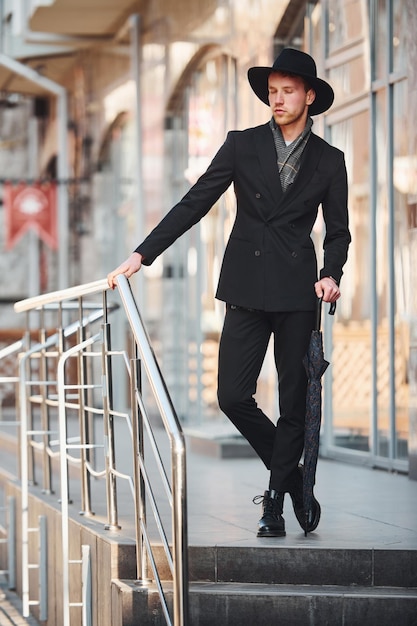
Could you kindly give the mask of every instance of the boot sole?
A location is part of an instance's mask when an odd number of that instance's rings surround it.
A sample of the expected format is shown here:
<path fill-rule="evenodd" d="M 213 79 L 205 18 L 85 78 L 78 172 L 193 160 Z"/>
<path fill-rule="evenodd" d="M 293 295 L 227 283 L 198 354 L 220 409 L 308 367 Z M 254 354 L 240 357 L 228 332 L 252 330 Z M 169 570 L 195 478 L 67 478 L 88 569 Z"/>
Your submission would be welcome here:
<path fill-rule="evenodd" d="M 313 500 L 316 509 L 314 518 L 311 524 L 307 527 L 307 532 L 313 532 L 318 527 L 321 517 L 321 507 L 318 501 L 313 496 Z M 305 531 L 305 521 L 303 517 L 298 514 L 294 506 L 294 512 L 298 522 L 302 529 Z"/>
<path fill-rule="evenodd" d="M 286 535 L 286 531 L 274 531 L 270 530 L 264 531 L 261 530 L 257 532 L 257 537 L 285 537 Z"/>

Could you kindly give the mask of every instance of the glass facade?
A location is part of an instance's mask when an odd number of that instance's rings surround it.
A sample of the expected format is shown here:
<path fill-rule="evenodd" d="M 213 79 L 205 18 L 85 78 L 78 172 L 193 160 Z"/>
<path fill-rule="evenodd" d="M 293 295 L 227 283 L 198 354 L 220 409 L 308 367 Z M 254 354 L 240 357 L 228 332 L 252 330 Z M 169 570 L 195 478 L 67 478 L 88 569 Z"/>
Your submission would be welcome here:
<path fill-rule="evenodd" d="M 325 120 L 325 133 L 331 142 L 345 152 L 349 182 L 349 201 L 352 244 L 342 283 L 342 297 L 337 318 L 326 330 L 327 351 L 331 354 L 332 376 L 325 384 L 325 425 L 323 447 L 330 454 L 362 455 L 372 464 L 392 468 L 405 469 L 408 450 L 410 410 L 408 366 L 410 349 L 409 332 L 410 259 L 409 226 L 407 222 L 407 191 L 402 183 L 408 176 L 401 170 L 407 162 L 407 117 L 406 38 L 400 36 L 406 17 L 406 3 L 401 1 L 377 0 L 352 2 L 327 0 L 320 3 L 320 12 L 327 20 L 314 43 L 314 53 L 323 55 L 329 78 L 335 88 L 336 98 L 334 107 Z"/>
<path fill-rule="evenodd" d="M 101 50 L 84 51 L 74 64 L 86 75 L 85 116 L 79 126 L 90 130 L 89 145 L 99 144 L 96 169 L 92 175 L 93 205 L 89 236 L 85 234 L 80 263 L 82 281 L 101 277 L 127 256 L 207 167 L 228 132 L 267 122 L 270 112 L 249 89 L 246 69 L 255 65 L 268 65 L 285 45 L 304 49 L 315 57 L 319 75 L 327 78 L 335 90 L 335 101 L 330 111 L 314 120 L 314 131 L 345 152 L 349 183 L 349 201 L 352 242 L 341 285 L 342 295 L 335 318 L 322 316 L 326 355 L 331 364 L 324 378 L 323 455 L 353 458 L 372 465 L 413 472 L 417 479 L 417 302 L 414 288 L 417 253 L 417 82 L 417 14 L 414 0 L 226 0 L 173 3 L 149 3 L 146 32 L 133 50 Z M 183 236 L 133 283 L 175 407 L 184 424 L 218 432 L 229 424 L 217 406 L 216 389 L 218 344 L 225 306 L 214 298 L 223 253 L 234 218 L 234 193 L 230 189 L 198 225 Z M 255 397 L 272 419 L 278 418 L 277 382 L 272 354 L 268 352 Z M 312 233 L 319 258 L 322 253 L 323 223 L 319 216 Z M 139 62 L 139 85 L 131 70 Z"/>
<path fill-rule="evenodd" d="M 320 75 L 326 76 L 335 89 L 335 103 L 329 113 L 314 121 L 314 130 L 345 152 L 349 182 L 349 202 L 352 243 L 342 283 L 342 295 L 335 320 L 325 318 L 324 329 L 326 354 L 332 364 L 324 380 L 324 421 L 321 450 L 328 456 L 349 456 L 377 466 L 406 470 L 410 432 L 409 364 L 410 358 L 410 265 L 412 257 L 408 181 L 410 163 L 407 124 L 407 39 L 400 35 L 406 27 L 406 0 L 326 0 L 305 4 L 305 16 L 285 44 L 303 48 L 316 58 Z M 228 191 L 202 222 L 165 253 L 159 270 L 147 279 L 148 295 L 159 290 L 165 305 L 154 332 L 160 343 L 160 353 L 174 401 L 186 425 L 207 427 L 222 420 L 216 401 L 217 349 L 223 318 L 223 306 L 214 297 L 223 251 L 234 215 L 234 195 Z M 251 65 L 271 63 L 270 49 L 252 50 L 244 67 L 238 62 L 241 42 L 235 42 L 234 54 L 226 54 L 221 46 L 194 53 L 195 62 L 188 63 L 187 81 L 183 75 L 165 127 L 165 152 L 169 182 L 167 195 L 173 205 L 204 170 L 229 129 L 265 122 L 269 112 L 254 100 L 246 85 L 246 68 Z M 277 417 L 277 391 L 272 357 L 268 354 L 257 388 L 257 399 L 272 418 Z M 319 256 L 324 227 L 319 218 L 313 232 Z M 175 61 L 175 51 L 172 47 L 170 60 Z"/>

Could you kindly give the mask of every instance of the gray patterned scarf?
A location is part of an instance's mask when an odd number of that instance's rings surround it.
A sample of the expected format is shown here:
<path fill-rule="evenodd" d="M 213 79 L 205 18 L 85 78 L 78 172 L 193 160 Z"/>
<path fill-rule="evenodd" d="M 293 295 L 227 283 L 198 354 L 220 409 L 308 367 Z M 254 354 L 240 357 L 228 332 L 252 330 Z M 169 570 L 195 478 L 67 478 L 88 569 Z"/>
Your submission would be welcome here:
<path fill-rule="evenodd" d="M 301 156 L 304 149 L 310 136 L 313 122 L 312 118 L 308 117 L 304 130 L 291 144 L 287 146 L 284 139 L 280 128 L 272 117 L 269 124 L 273 134 L 277 155 L 277 163 L 280 176 L 281 184 L 284 193 L 293 182 L 298 172 L 300 165 Z"/>

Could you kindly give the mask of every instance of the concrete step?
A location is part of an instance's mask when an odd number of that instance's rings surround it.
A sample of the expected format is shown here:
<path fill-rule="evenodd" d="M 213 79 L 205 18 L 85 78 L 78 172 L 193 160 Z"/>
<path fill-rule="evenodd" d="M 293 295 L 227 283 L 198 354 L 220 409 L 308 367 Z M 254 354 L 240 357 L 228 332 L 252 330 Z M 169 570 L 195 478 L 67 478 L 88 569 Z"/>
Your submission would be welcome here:
<path fill-rule="evenodd" d="M 335 586 L 309 585 L 281 585 L 226 583 L 191 583 L 190 588 L 190 609 L 189 624 L 193 626 L 270 626 L 274 624 L 285 626 L 391 626 L 417 626 L 417 589 L 400 589 L 396 587 Z M 122 622 L 113 626 L 165 626 L 166 622 L 155 586 L 139 587 L 130 581 L 114 581 L 113 582 L 113 598 L 118 598 Z M 172 595 L 170 587 L 165 582 L 168 604 L 172 612 Z"/>
<path fill-rule="evenodd" d="M 317 585 L 354 585 L 366 587 L 403 587 L 417 588 L 417 550 L 334 548 L 323 548 L 311 546 L 313 534 L 306 542 L 311 545 L 288 547 L 280 546 L 275 539 L 261 539 L 262 546 L 189 546 L 189 573 L 191 582 L 224 582 L 270 584 Z M 162 548 L 155 548 L 156 558 L 162 580 L 170 580 L 170 573 L 167 565 L 164 560 Z"/>

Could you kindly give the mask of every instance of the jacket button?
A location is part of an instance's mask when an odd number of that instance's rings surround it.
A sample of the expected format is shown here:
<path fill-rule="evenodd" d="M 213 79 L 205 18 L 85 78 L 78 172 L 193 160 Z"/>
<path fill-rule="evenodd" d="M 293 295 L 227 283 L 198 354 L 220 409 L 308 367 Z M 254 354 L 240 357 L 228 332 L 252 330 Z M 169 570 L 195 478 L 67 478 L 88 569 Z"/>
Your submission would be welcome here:
<path fill-rule="evenodd" d="M 262 253 L 258 250 L 255 251 L 255 256 L 258 256 L 258 258 L 261 254 Z"/>
<path fill-rule="evenodd" d="M 295 258 L 297 257 L 297 254 L 294 250 L 291 254 L 292 257 Z"/>
<path fill-rule="evenodd" d="M 261 198 L 261 194 L 260 193 L 256 193 L 255 197 L 258 199 Z"/>

